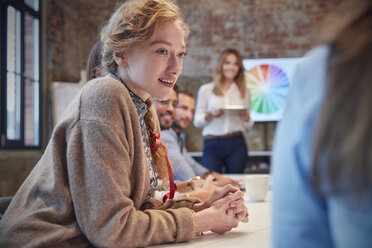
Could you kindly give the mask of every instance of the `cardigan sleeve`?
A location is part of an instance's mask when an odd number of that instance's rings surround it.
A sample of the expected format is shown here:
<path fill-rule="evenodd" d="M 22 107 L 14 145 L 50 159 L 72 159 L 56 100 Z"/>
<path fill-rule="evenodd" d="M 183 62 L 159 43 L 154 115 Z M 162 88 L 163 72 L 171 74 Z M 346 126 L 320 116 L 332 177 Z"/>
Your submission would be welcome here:
<path fill-rule="evenodd" d="M 195 203 L 197 203 L 202 202 L 197 198 L 190 197 L 188 198 L 183 198 L 175 200 L 168 200 L 164 203 L 158 200 L 153 198 L 143 204 L 141 207 L 142 210 L 153 209 L 157 209 L 162 210 L 171 209 L 184 208 L 184 207 L 192 209 Z"/>
<path fill-rule="evenodd" d="M 124 244 L 128 246 L 144 246 L 156 243 L 190 240 L 194 234 L 188 230 L 193 230 L 194 223 L 192 216 L 192 210 L 185 208 L 166 210 L 150 210 L 142 211 L 135 208 L 133 201 L 130 197 L 134 190 L 130 184 L 130 159 L 124 145 L 122 145 L 119 138 L 108 128 L 103 127 L 100 123 L 88 121 L 76 125 L 70 138 L 72 143 L 68 147 L 67 154 L 69 154 L 68 164 L 70 188 L 77 221 L 82 231 L 92 244 L 99 247 L 118 247 Z"/>
<path fill-rule="evenodd" d="M 139 152 L 133 148 L 143 144 L 135 144 L 136 136 L 130 125 L 131 113 L 122 114 L 121 108 L 117 101 L 123 98 L 122 91 L 112 88 L 110 95 L 105 88 L 100 88 L 94 91 L 98 93 L 92 98 L 99 97 L 91 103 L 99 102 L 99 109 L 92 110 L 92 115 L 85 114 L 70 130 L 67 140 L 67 166 L 69 183 L 74 210 L 79 227 L 86 237 L 95 247 L 136 247 L 159 243 L 189 240 L 194 237 L 194 226 L 193 211 L 187 208 L 167 209 L 163 210 L 151 209 L 145 211 L 139 210 L 138 202 L 143 201 L 148 190 L 148 184 L 145 180 L 148 176 L 148 167 L 144 165 L 145 161 L 143 151 Z M 122 117 L 128 126 L 111 125 Z M 100 113 L 107 116 L 100 118 Z M 112 112 L 113 118 L 107 114 Z M 86 106 L 83 108 L 93 109 Z"/>

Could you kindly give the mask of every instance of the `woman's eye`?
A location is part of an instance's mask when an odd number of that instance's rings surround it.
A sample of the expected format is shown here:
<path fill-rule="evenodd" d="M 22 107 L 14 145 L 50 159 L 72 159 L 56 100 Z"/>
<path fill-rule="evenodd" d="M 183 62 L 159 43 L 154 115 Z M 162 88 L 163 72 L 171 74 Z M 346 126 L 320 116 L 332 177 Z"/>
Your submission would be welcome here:
<path fill-rule="evenodd" d="M 180 53 L 178 56 L 182 58 L 184 58 L 186 55 L 186 53 Z"/>
<path fill-rule="evenodd" d="M 167 55 L 168 54 L 167 50 L 163 49 L 158 49 L 156 52 L 160 54 Z"/>

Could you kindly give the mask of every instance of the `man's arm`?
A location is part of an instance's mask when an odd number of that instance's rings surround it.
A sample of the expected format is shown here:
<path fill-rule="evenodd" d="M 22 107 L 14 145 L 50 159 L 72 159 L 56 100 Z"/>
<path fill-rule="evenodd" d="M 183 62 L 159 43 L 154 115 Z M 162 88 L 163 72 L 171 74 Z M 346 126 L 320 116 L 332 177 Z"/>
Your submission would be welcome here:
<path fill-rule="evenodd" d="M 182 154 L 185 161 L 193 169 L 195 173 L 195 176 L 199 176 L 204 177 L 204 176 L 209 170 L 199 163 L 193 158 L 192 157 L 185 147 L 183 148 L 183 152 Z"/>
<path fill-rule="evenodd" d="M 185 181 L 195 176 L 196 176 L 196 174 L 192 167 L 190 166 L 183 156 L 181 152 L 177 141 L 177 137 L 172 130 L 165 130 L 161 132 L 161 135 L 163 143 L 167 146 L 168 152 L 168 156 L 173 172 L 175 180 Z"/>

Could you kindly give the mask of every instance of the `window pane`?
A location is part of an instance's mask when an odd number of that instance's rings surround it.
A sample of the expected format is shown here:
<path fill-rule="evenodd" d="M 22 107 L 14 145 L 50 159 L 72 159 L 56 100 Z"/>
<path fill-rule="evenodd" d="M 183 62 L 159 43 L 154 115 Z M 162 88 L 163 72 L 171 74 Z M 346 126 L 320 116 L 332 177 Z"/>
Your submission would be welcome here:
<path fill-rule="evenodd" d="M 21 103 L 20 105 L 21 100 L 21 96 L 20 87 L 21 89 L 20 80 L 20 76 L 13 73 L 8 72 L 7 75 L 7 140 L 20 140 L 21 136 Z"/>
<path fill-rule="evenodd" d="M 13 7 L 8 7 L 7 15 L 7 70 L 11 72 L 20 73 L 21 71 L 21 52 L 20 54 L 21 48 L 21 16 L 20 11 L 15 10 Z"/>
<path fill-rule="evenodd" d="M 21 53 L 20 55 L 21 47 L 21 16 L 20 12 L 9 6 L 7 10 L 7 86 L 6 84 L 7 92 L 7 128 L 6 132 L 8 140 L 20 140 L 21 136 L 21 131 L 20 127 L 21 121 L 21 80 L 20 76 L 21 66 L 20 67 L 21 59 Z"/>
<path fill-rule="evenodd" d="M 25 13 L 25 50 L 24 71 L 25 75 L 24 88 L 25 95 L 24 96 L 24 107 L 25 115 L 24 119 L 25 127 L 25 145 L 39 145 L 39 21 L 27 13 Z"/>
<path fill-rule="evenodd" d="M 40 10 L 39 9 L 39 0 L 25 0 L 25 3 L 36 11 Z"/>
<path fill-rule="evenodd" d="M 25 145 L 39 145 L 39 100 L 38 102 L 39 94 L 39 83 L 26 78 L 25 81 L 25 99 L 24 103 L 25 113 L 24 119 L 25 127 Z"/>
<path fill-rule="evenodd" d="M 25 13 L 25 62 L 24 60 L 25 65 L 24 70 L 25 76 L 34 80 L 39 80 L 39 21 L 27 13 Z"/>

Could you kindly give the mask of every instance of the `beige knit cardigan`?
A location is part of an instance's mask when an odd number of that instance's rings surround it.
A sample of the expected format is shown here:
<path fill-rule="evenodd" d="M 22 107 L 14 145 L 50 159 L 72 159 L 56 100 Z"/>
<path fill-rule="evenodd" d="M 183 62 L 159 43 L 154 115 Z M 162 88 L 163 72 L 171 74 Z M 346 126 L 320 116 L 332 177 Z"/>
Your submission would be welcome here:
<path fill-rule="evenodd" d="M 110 77 L 104 77 L 88 82 L 70 105 L 54 131 L 44 154 L 18 191 L 0 223 L 0 247 L 137 247 L 158 243 L 191 240 L 194 236 L 195 224 L 191 208 L 196 201 L 192 199 L 168 202 L 164 204 L 152 200 L 143 205 L 149 188 L 149 170 L 143 147 L 139 121 L 136 109 L 126 88 L 121 82 Z"/>

